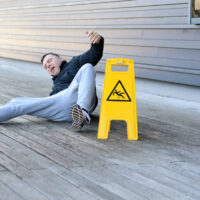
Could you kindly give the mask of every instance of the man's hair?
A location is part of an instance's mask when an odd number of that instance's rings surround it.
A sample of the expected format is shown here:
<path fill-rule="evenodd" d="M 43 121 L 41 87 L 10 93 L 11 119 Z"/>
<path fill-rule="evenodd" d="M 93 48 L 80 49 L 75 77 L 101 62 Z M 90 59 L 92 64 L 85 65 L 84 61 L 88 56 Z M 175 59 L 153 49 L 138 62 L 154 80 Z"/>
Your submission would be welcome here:
<path fill-rule="evenodd" d="M 41 59 L 41 63 L 43 63 L 44 58 L 48 55 L 53 55 L 59 57 L 61 56 L 55 53 L 50 52 L 45 54 L 44 54 Z"/>

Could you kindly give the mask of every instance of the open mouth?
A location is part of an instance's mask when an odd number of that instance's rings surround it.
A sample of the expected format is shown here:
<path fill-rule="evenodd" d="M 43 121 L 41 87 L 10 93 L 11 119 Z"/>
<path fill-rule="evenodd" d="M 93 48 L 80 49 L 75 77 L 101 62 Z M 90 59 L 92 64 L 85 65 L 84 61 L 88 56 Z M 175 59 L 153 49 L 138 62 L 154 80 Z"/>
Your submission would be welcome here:
<path fill-rule="evenodd" d="M 53 72 L 55 68 L 55 67 L 56 66 L 52 67 L 51 72 Z"/>

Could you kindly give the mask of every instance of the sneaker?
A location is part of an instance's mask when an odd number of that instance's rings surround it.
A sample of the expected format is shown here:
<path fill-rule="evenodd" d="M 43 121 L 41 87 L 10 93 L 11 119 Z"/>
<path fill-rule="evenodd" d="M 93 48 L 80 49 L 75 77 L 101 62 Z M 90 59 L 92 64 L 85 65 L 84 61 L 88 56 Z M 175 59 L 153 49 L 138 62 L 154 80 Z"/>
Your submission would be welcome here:
<path fill-rule="evenodd" d="M 72 126 L 73 129 L 77 131 L 81 130 L 81 129 L 84 125 L 85 122 L 89 124 L 91 120 L 91 119 L 88 113 L 85 109 L 83 109 L 77 104 L 73 106 L 72 107 L 70 114 L 73 121 Z"/>

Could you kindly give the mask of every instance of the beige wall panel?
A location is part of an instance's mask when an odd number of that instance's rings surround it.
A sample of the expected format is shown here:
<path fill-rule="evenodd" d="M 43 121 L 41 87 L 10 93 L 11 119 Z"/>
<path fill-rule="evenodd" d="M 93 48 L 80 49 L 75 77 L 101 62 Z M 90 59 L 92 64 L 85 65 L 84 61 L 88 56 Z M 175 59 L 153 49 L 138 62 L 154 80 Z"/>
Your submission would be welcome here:
<path fill-rule="evenodd" d="M 57 0 L 56 3 L 55 2 L 55 0 L 37 0 L 33 1 L 21 0 L 4 0 L 6 1 L 1 1 L 0 4 L 1 2 L 1 7 L 4 8 L 9 8 L 26 6 L 36 6 L 41 5 L 45 6 L 49 4 L 56 4 L 63 2 L 67 3 L 71 3 L 71 0 L 64 0 L 66 1 L 61 0 Z M 79 2 L 83 2 L 86 0 L 73 0 L 73 3 Z M 91 0 L 87 1 L 88 2 Z M 116 1 L 118 0 L 114 0 Z"/>
<path fill-rule="evenodd" d="M 65 15 L 66 13 L 71 14 L 79 14 L 77 15 L 84 13 L 100 13 L 104 12 L 109 13 L 107 12 L 114 13 L 112 12 L 118 13 L 122 12 L 122 8 L 118 7 L 114 8 L 114 6 L 112 7 L 113 3 L 109 9 L 106 5 L 105 7 L 100 9 L 100 8 L 101 3 L 98 7 L 98 9 L 96 5 L 82 5 L 78 7 L 73 5 L 74 6 L 60 6 L 45 8 L 47 7 L 41 8 L 25 8 L 27 9 L 21 8 L 15 9 L 13 13 L 13 10 L 7 10 L 3 9 L 3 11 L 0 7 L 0 16 L 5 17 L 11 17 L 23 15 L 35 15 L 40 14 L 38 15 L 43 15 L 51 13 L 52 15 L 63 14 Z M 159 5 L 155 6 L 143 7 L 132 7 L 128 6 L 123 8 L 123 12 L 126 12 L 131 11 L 134 13 L 143 11 L 153 11 L 157 12 L 160 11 L 164 11 L 167 9 L 174 14 L 176 14 L 175 10 L 187 9 L 187 5 L 183 4 L 178 5 L 174 4 L 176 5 L 169 5 L 163 6 L 165 7 Z M 85 9 L 83 8 L 86 7 Z"/>
<path fill-rule="evenodd" d="M 110 1 L 106 0 L 96 0 L 98 1 L 90 0 L 72 0 L 74 1 L 68 0 L 57 0 L 56 2 L 53 0 L 37 0 L 33 1 L 21 0 L 4 0 L 0 1 L 1 5 L 1 8 L 8 8 L 30 6 L 28 7 L 35 6 L 42 6 L 47 7 L 52 6 L 56 6 L 59 4 L 65 5 L 63 4 L 65 4 L 69 6 L 76 5 L 86 5 L 90 4 L 97 5 L 104 3 L 106 4 L 106 6 L 114 4 L 113 7 L 118 6 L 116 7 L 132 6 L 136 7 L 137 6 L 143 6 L 143 7 L 147 6 L 162 5 L 179 4 L 188 3 L 188 1 L 186 0 L 141 0 L 126 1 L 118 0 L 114 0 Z"/>
<path fill-rule="evenodd" d="M 170 40 L 166 39 L 167 40 L 152 39 L 150 40 L 126 38 L 106 38 L 106 42 L 107 46 L 110 45 L 115 47 L 116 46 L 128 46 L 126 47 L 132 46 L 153 47 L 160 47 L 160 44 L 162 44 L 162 48 L 166 48 L 193 49 L 199 49 L 200 43 L 200 41 L 192 40 L 187 40 L 189 41 L 183 40 L 179 40 L 174 43 L 174 40 Z M 75 45 L 77 42 L 79 46 L 79 44 L 84 43 L 87 41 L 83 33 L 81 37 L 60 36 L 47 36 L 31 35 L 33 36 L 27 35 L 23 35 L 17 34 L 19 35 L 9 34 L 0 34 L 0 37 L 2 41 L 3 44 L 4 42 L 5 44 L 6 38 L 8 42 L 14 42 L 11 40 L 18 40 L 22 42 L 20 43 L 26 43 L 26 41 L 32 41 L 32 43 L 37 43 L 37 46 L 40 46 L 41 42 L 41 41 L 52 42 L 58 43 L 58 42 Z M 64 43 L 62 42 L 65 41 Z"/>
<path fill-rule="evenodd" d="M 104 36 L 105 36 L 106 40 L 109 38 L 110 39 L 134 39 L 132 38 L 139 39 L 145 39 L 144 41 L 149 40 L 147 41 L 155 40 L 160 39 L 158 40 L 163 40 L 163 42 L 166 40 L 176 40 L 177 43 L 179 41 L 177 40 L 186 41 L 191 40 L 195 42 L 195 41 L 199 41 L 200 29 L 194 29 L 190 30 L 186 29 L 180 29 L 176 28 L 170 29 L 136 29 L 124 29 L 109 28 L 105 29 L 94 29 Z M 86 40 L 84 32 L 88 29 L 81 28 L 81 29 L 64 28 L 60 28 L 54 29 L 56 28 L 46 29 L 47 28 L 42 29 L 34 28 L 36 29 L 14 28 L 8 27 L 10 28 L 1 28 L 0 30 L 0 34 L 4 34 L 19 35 L 22 37 L 27 35 L 31 37 L 34 36 L 51 36 L 58 37 L 62 36 L 71 37 L 77 38 L 82 37 Z"/>
<path fill-rule="evenodd" d="M 29 14 L 31 13 L 25 14 L 24 13 L 20 14 L 4 15 L 1 15 L 1 21 L 8 20 L 16 20 L 14 21 L 23 20 L 37 20 L 35 19 L 49 20 L 78 19 L 94 19 L 94 18 L 98 19 L 102 19 L 129 18 L 138 18 L 158 17 L 162 17 L 183 16 L 187 16 L 187 8 L 185 7 L 186 8 L 168 9 L 164 8 L 166 9 L 145 10 L 145 11 L 141 10 L 133 11 L 132 9 L 130 10 L 124 9 L 117 12 L 112 10 L 108 11 L 103 10 L 99 11 L 87 12 L 83 12 L 67 13 L 67 15 L 66 16 L 66 12 L 58 13 L 51 12 L 34 14 Z M 185 15 L 182 14 L 185 13 Z"/>
<path fill-rule="evenodd" d="M 53 51 L 62 55 L 68 60 L 73 56 L 78 55 L 89 49 L 90 45 L 87 43 L 87 39 L 84 32 L 87 30 L 92 30 L 96 31 L 105 37 L 105 49 L 103 58 L 96 69 L 104 72 L 106 59 L 120 57 L 130 58 L 135 60 L 136 76 L 161 80 L 166 80 L 163 72 L 184 74 L 182 81 L 177 80 L 179 82 L 188 84 L 188 80 L 184 82 L 184 78 L 192 74 L 200 74 L 200 30 L 199 26 L 188 25 L 188 0 L 134 0 L 130 1 L 126 0 L 114 0 L 110 1 L 104 0 L 77 0 L 73 1 L 65 0 L 37 0 L 33 1 L 19 0 L 0 0 L 0 56 L 5 57 L 36 62 L 40 62 L 41 55 L 47 52 Z M 192 82 L 192 84 L 200 85 L 200 83 Z M 155 75 L 162 71 L 160 76 Z M 171 80 L 167 80 L 177 82 L 175 79 Z"/>
<path fill-rule="evenodd" d="M 170 22 L 168 18 L 149 18 L 125 19 L 127 20 L 121 19 L 112 19 L 104 20 L 104 22 L 100 19 L 77 20 L 62 20 L 56 21 L 52 20 L 44 21 L 46 20 L 36 21 L 38 20 L 32 21 L 25 20 L 23 21 L 2 21 L 0 25 L 8 27 L 13 26 L 19 26 L 23 27 L 38 26 L 44 26 L 42 27 L 49 26 L 85 26 L 83 25 L 97 26 L 101 27 L 101 25 L 107 26 L 110 25 L 111 27 L 115 25 L 122 25 L 120 26 L 127 25 L 131 25 L 150 24 L 161 24 L 163 25 L 168 24 L 172 25 L 171 24 L 177 25 L 175 24 L 183 24 L 187 23 L 187 18 L 185 17 L 171 17 L 170 20 L 171 20 Z"/>
<path fill-rule="evenodd" d="M 16 51 L 12 50 L 6 50 L 2 49 L 1 52 L 1 56 L 5 58 L 9 58 L 13 59 L 20 60 L 22 56 L 25 59 L 22 59 L 28 61 L 33 62 L 40 62 L 40 56 L 37 54 L 32 54 L 34 53 L 30 54 L 29 52 Z"/>
<path fill-rule="evenodd" d="M 106 45 L 105 50 L 108 54 L 117 55 L 121 55 L 123 54 L 130 57 L 141 56 L 147 57 L 151 57 L 164 58 L 164 57 L 171 58 L 196 60 L 200 60 L 199 54 L 199 50 L 184 49 L 170 48 L 147 47 L 139 47 L 138 45 L 136 49 L 134 46 L 131 46 L 121 45 L 120 48 L 115 48 L 118 46 L 110 45 Z M 89 45 L 88 44 L 74 43 L 52 42 L 46 42 L 42 41 L 38 42 L 27 40 L 28 41 L 18 40 L 5 40 L 5 43 L 1 41 L 4 39 L 0 39 L 1 47 L 2 48 L 8 46 L 25 51 L 34 51 L 38 52 L 39 51 L 45 53 L 45 51 L 49 52 L 50 51 L 57 51 L 59 50 L 66 54 L 66 52 L 79 52 L 79 53 L 83 52 L 88 49 L 89 49 Z M 70 55 L 75 55 L 71 53 L 70 53 Z M 76 50 L 79 49 L 79 51 Z"/>

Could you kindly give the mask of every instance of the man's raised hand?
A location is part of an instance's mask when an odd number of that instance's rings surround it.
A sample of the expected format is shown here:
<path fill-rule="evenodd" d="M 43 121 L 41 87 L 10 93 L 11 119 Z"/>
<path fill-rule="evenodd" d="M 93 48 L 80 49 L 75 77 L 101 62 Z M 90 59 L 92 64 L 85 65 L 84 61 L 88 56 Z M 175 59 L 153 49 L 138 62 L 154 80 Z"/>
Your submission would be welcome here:
<path fill-rule="evenodd" d="M 88 37 L 88 42 L 92 44 L 98 44 L 100 41 L 101 37 L 98 33 L 94 32 L 89 32 L 87 31 L 85 32 Z"/>

